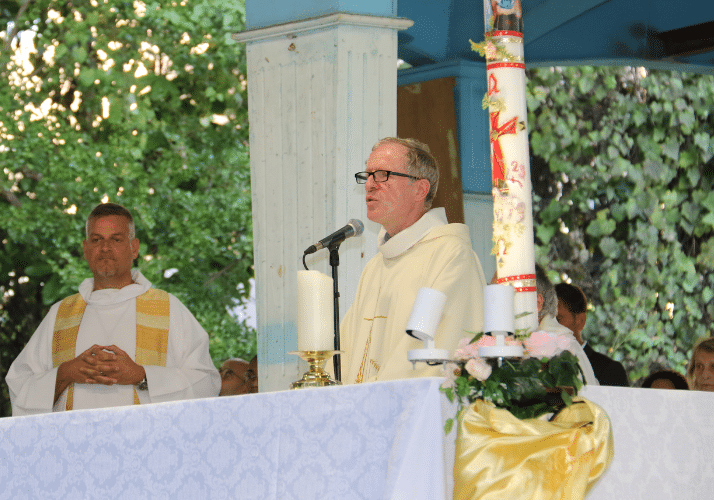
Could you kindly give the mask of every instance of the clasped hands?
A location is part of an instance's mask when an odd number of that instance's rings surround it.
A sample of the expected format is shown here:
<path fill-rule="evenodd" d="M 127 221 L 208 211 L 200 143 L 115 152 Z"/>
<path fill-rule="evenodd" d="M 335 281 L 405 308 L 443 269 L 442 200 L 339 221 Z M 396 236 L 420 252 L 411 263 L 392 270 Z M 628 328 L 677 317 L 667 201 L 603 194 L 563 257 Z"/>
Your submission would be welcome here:
<path fill-rule="evenodd" d="M 71 371 L 75 373 L 74 382 L 79 383 L 112 385 L 116 384 L 123 385 L 134 385 L 140 383 L 146 375 L 143 367 L 135 363 L 126 352 L 114 345 L 108 346 L 94 345 L 69 362 L 73 364 Z"/>

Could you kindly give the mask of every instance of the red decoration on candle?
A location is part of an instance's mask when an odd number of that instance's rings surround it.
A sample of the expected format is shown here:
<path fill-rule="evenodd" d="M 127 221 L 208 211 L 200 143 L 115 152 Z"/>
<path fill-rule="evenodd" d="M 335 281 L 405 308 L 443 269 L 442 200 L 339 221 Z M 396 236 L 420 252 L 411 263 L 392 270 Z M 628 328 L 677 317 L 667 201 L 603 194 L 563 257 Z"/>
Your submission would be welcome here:
<path fill-rule="evenodd" d="M 490 135 L 491 147 L 491 153 L 492 175 L 493 185 L 498 187 L 500 185 L 499 180 L 505 182 L 506 169 L 502 150 L 499 139 L 502 135 L 511 134 L 516 134 L 518 130 L 517 128 L 518 116 L 514 117 L 499 127 L 498 123 L 499 119 L 500 111 L 490 112 L 490 119 L 491 131 Z"/>
<path fill-rule="evenodd" d="M 527 280 L 536 280 L 536 274 L 524 274 L 522 275 L 513 275 L 500 278 L 496 279 L 498 284 L 506 283 L 514 281 Z"/>
<path fill-rule="evenodd" d="M 496 63 L 487 63 L 487 70 L 502 68 L 516 68 L 525 70 L 526 67 L 524 63 L 516 62 L 500 62 Z"/>
<path fill-rule="evenodd" d="M 494 74 L 489 74 L 488 77 L 488 94 L 489 96 L 494 94 L 500 92 L 498 88 L 498 83 L 496 78 Z"/>
<path fill-rule="evenodd" d="M 485 35 L 486 38 L 490 37 L 494 37 L 507 36 L 514 37 L 523 38 L 523 33 L 517 31 L 499 30 L 495 30 L 497 31 L 486 32 Z"/>

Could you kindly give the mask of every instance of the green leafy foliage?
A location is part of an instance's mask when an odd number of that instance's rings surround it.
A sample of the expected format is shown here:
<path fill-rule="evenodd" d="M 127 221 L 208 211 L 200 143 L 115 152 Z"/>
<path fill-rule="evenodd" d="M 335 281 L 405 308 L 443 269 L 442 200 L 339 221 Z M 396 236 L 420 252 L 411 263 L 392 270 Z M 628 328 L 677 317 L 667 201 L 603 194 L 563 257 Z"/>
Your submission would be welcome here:
<path fill-rule="evenodd" d="M 229 35 L 244 29 L 244 1 L 200 0 L 188 2 L 126 2 L 118 0 L 68 2 L 57 0 L 7 1 L 0 10 L 0 104 L 0 294 L 0 377 L 3 381 L 8 368 L 53 303 L 76 290 L 77 285 L 90 274 L 81 253 L 85 218 L 94 206 L 104 200 L 121 203 L 133 212 L 141 245 L 138 266 L 153 284 L 174 294 L 186 304 L 211 336 L 211 353 L 217 363 L 230 356 L 251 357 L 255 352 L 255 332 L 229 312 L 248 296 L 253 259 L 244 46 L 235 43 Z M 7 389 L 4 385 L 0 414 L 9 414 Z M 21 38 L 32 50 L 20 58 Z"/>
<path fill-rule="evenodd" d="M 441 389 L 450 401 L 457 401 L 459 408 L 457 415 L 457 420 L 466 407 L 477 400 L 484 400 L 492 403 L 498 408 L 506 409 L 516 417 L 522 419 L 535 418 L 544 414 L 558 411 L 564 405 L 571 405 L 572 399 L 569 390 L 576 394 L 582 387 L 580 366 L 576 357 L 567 350 L 548 358 L 505 359 L 499 367 L 496 359 L 488 360 L 492 367 L 490 375 L 484 380 L 480 380 L 470 374 L 466 368 L 466 362 L 458 362 L 454 371 L 455 377 L 452 385 L 446 384 Z M 453 420 L 449 420 L 445 426 L 445 432 L 449 433 L 453 425 Z"/>
<path fill-rule="evenodd" d="M 714 195 L 714 165 L 711 139 L 714 135 L 714 77 L 628 67 L 566 67 L 528 70 L 528 101 L 537 260 L 550 270 L 554 283 L 566 278 L 583 288 L 591 304 L 583 337 L 599 350 L 624 363 L 632 381 L 641 378 L 657 366 L 666 366 L 683 372 L 689 350 L 697 338 L 712 335 L 714 275 Z"/>

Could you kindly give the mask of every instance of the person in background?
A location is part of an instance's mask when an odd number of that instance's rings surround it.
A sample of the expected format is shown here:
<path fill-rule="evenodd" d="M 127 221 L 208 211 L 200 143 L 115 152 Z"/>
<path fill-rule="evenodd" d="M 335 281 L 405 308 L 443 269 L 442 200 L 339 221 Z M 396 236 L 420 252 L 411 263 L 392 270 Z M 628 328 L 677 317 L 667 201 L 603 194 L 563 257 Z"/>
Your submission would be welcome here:
<path fill-rule="evenodd" d="M 672 370 L 658 370 L 646 377 L 642 384 L 642 388 L 666 389 L 689 390 L 689 387 L 686 378 L 681 374 Z"/>
<path fill-rule="evenodd" d="M 138 257 L 139 246 L 132 214 L 121 205 L 108 203 L 95 206 L 87 220 L 83 252 L 93 276 L 79 284 L 78 293 L 54 304 L 23 350 L 10 367 L 6 379 L 9 389 L 13 416 L 77 409 L 100 408 L 217 396 L 220 386 L 220 377 L 209 355 L 208 335 L 191 313 L 175 296 L 156 288 L 131 264 Z"/>
<path fill-rule="evenodd" d="M 583 291 L 574 285 L 566 283 L 560 283 L 554 286 L 558 299 L 557 318 L 558 323 L 570 329 L 578 342 L 582 347 L 591 365 L 595 375 L 601 385 L 630 387 L 627 373 L 623 365 L 605 355 L 594 350 L 587 341 L 583 340 L 582 333 L 587 320 L 587 299 Z"/>
<path fill-rule="evenodd" d="M 687 378 L 691 390 L 706 391 L 714 392 L 714 337 L 707 337 L 700 340 L 695 344 L 687 370 Z"/>
<path fill-rule="evenodd" d="M 593 369 L 584 351 L 570 329 L 561 324 L 556 320 L 558 299 L 556 293 L 555 288 L 542 267 L 536 263 L 535 269 L 536 273 L 536 297 L 539 323 L 538 330 L 543 331 L 560 336 L 564 336 L 570 340 L 568 350 L 577 357 L 584 376 L 585 383 L 591 385 L 599 385 L 598 381 L 594 374 Z"/>
<path fill-rule="evenodd" d="M 224 361 L 219 371 L 222 380 L 219 396 L 241 395 L 258 392 L 257 367 L 257 357 L 254 357 L 250 363 L 240 358 L 231 358 Z"/>

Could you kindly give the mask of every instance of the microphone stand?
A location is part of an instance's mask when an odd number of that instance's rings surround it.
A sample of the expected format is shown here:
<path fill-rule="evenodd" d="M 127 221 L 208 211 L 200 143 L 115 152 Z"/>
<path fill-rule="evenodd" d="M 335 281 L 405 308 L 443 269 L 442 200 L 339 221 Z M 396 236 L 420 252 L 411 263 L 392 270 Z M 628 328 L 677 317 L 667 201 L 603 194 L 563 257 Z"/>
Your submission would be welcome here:
<path fill-rule="evenodd" d="M 342 241 L 339 241 L 329 246 L 329 262 L 332 268 L 333 288 L 333 294 L 334 312 L 333 316 L 334 330 L 334 350 L 340 351 L 339 312 L 339 297 L 338 284 L 339 246 Z M 339 352 L 333 358 L 334 374 L 336 382 L 341 382 L 341 358 Z"/>

